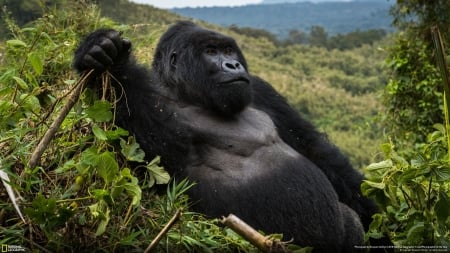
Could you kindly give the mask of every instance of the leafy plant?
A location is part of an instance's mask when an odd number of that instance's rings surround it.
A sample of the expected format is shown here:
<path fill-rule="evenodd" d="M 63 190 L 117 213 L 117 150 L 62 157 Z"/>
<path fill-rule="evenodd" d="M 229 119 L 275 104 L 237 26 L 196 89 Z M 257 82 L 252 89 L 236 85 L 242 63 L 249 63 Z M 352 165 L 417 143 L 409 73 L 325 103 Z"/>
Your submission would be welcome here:
<path fill-rule="evenodd" d="M 365 171 L 368 178 L 362 185 L 363 194 L 375 198 L 382 208 L 383 212 L 374 216 L 374 221 L 367 236 L 376 238 L 380 237 L 383 233 L 387 233 L 396 245 L 433 245 L 450 246 L 450 200 L 449 196 L 450 188 L 450 167 L 448 154 L 446 149 L 447 145 L 447 132 L 445 127 L 441 125 L 435 125 L 436 131 L 428 135 L 427 143 L 421 146 L 419 151 L 413 152 L 407 156 L 400 156 L 392 143 L 385 144 L 381 147 L 386 160 L 369 165 Z"/>
<path fill-rule="evenodd" d="M 20 220 L 8 198 L 0 198 L 0 244 L 20 245 L 33 251 L 61 252 L 98 251 L 106 252 L 129 251 L 142 252 L 178 209 L 188 210 L 190 204 L 185 192 L 193 185 L 186 180 L 169 184 L 167 194 L 161 194 L 157 185 L 168 184 L 171 176 L 159 165 L 159 157 L 148 163 L 143 162 L 145 155 L 134 138 L 125 130 L 114 125 L 114 95 L 106 88 L 100 99 L 90 87 L 86 88 L 80 99 L 67 115 L 36 166 L 28 167 L 28 161 L 38 142 L 67 102 L 69 95 L 77 84 L 76 74 L 71 69 L 73 52 L 81 37 L 97 27 L 111 27 L 126 31 L 129 27 L 117 25 L 110 20 L 101 18 L 97 8 L 82 1 L 69 1 L 62 10 L 48 9 L 43 16 L 24 28 L 18 27 L 11 18 L 5 17 L 13 37 L 4 44 L 0 68 L 0 169 L 9 175 L 12 187 L 21 197 L 18 205 L 26 215 L 27 225 Z M 182 212 L 181 219 L 171 230 L 159 247 L 173 249 L 178 252 L 219 250 L 224 252 L 251 251 L 253 247 L 237 235 L 219 226 L 217 220 L 208 220 L 197 213 Z M 78 15 L 81 8 L 85 15 Z M 145 38 L 154 42 L 156 38 Z"/>

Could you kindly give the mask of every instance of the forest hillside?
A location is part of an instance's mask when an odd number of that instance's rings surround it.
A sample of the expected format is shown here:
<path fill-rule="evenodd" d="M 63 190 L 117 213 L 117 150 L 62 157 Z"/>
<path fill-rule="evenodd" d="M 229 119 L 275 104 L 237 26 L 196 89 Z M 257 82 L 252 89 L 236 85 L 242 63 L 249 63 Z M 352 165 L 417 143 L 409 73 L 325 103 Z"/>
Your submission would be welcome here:
<path fill-rule="evenodd" d="M 264 29 L 274 34 L 281 39 L 286 38 L 291 30 L 297 30 L 305 32 L 309 32 L 313 26 L 320 26 L 324 28 L 329 35 L 343 34 L 359 30 L 382 29 L 388 31 L 392 31 L 392 18 L 389 14 L 389 10 L 393 3 L 392 1 L 383 0 L 379 1 L 333 1 L 313 2 L 309 1 L 293 2 L 282 1 L 277 3 L 267 4 L 255 4 L 240 6 L 222 7 L 175 8 L 170 11 L 189 17 L 215 24 L 225 26 L 236 25 L 242 27 L 251 27 L 259 29 Z"/>
<path fill-rule="evenodd" d="M 73 54 L 81 39 L 94 30 L 105 27 L 117 29 L 133 43 L 133 52 L 140 63 L 150 65 L 159 36 L 177 20 L 186 18 L 170 12 L 143 5 L 133 4 L 126 0 L 106 0 L 93 4 L 89 1 L 49 0 L 0 0 L 3 10 L 0 47 L 0 175 L 2 182 L 0 189 L 0 244 L 40 252 L 143 252 L 171 220 L 177 220 L 156 247 L 158 252 L 257 252 L 256 248 L 230 229 L 223 227 L 218 219 L 211 220 L 189 210 L 190 203 L 186 193 L 193 184 L 185 180 L 171 179 L 157 159 L 144 163 L 144 153 L 134 138 L 126 131 L 113 124 L 115 104 L 107 91 L 100 100 L 72 68 Z M 421 28 L 429 32 L 430 22 L 436 22 L 437 13 L 450 11 L 448 1 L 442 1 L 439 7 L 419 8 L 410 1 L 398 1 L 397 22 L 406 19 L 398 27 L 415 28 L 398 34 L 367 40 L 366 33 L 341 34 L 338 47 L 326 40 L 315 44 L 289 43 L 275 43 L 270 35 L 261 30 L 237 27 L 225 28 L 197 21 L 202 25 L 234 37 L 245 55 L 251 73 L 259 76 L 271 83 L 303 117 L 310 120 L 348 155 L 355 168 L 363 170 L 367 177 L 362 186 L 362 192 L 376 200 L 381 208 L 366 234 L 366 239 L 389 236 L 396 246 L 429 245 L 448 249 L 450 225 L 448 130 L 443 111 L 448 111 L 443 99 L 441 74 L 434 64 L 434 56 L 441 54 L 414 32 Z M 414 12 L 425 27 L 413 26 L 400 10 Z M 439 26 L 447 43 L 450 26 L 448 22 Z M 49 132 L 52 138 L 42 148 L 40 144 Z M 311 252 L 290 244 L 295 252 Z M 280 235 L 272 235 L 275 239 L 290 240 Z M 108 77 L 102 82 L 108 87 Z M 430 10 L 426 14 L 417 10 Z M 390 138 L 384 136 L 386 129 Z"/>

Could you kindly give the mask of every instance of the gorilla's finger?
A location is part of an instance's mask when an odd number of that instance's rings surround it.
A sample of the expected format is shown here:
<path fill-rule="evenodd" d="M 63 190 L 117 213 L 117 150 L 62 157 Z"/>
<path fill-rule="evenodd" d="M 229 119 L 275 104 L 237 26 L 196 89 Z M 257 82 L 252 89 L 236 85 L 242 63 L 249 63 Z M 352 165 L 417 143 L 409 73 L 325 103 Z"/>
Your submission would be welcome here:
<path fill-rule="evenodd" d="M 113 61 L 109 55 L 105 52 L 103 48 L 97 45 L 94 45 L 88 53 L 91 56 L 98 62 L 104 66 L 105 67 L 111 66 L 113 63 Z"/>
<path fill-rule="evenodd" d="M 127 39 L 122 39 L 123 52 L 124 51 L 128 51 L 131 47 L 131 42 Z"/>
<path fill-rule="evenodd" d="M 101 40 L 100 46 L 105 52 L 109 57 L 113 59 L 117 57 L 118 53 L 117 47 L 115 45 L 111 39 L 107 38 L 105 38 L 102 42 Z"/>
<path fill-rule="evenodd" d="M 117 31 L 113 30 L 109 32 L 108 32 L 107 36 L 114 45 L 116 49 L 118 54 L 119 54 L 123 51 L 123 47 L 122 42 L 121 33 Z"/>
<path fill-rule="evenodd" d="M 83 58 L 83 67 L 86 69 L 97 69 L 101 70 L 105 69 L 105 66 L 90 55 L 88 54 L 86 54 Z"/>

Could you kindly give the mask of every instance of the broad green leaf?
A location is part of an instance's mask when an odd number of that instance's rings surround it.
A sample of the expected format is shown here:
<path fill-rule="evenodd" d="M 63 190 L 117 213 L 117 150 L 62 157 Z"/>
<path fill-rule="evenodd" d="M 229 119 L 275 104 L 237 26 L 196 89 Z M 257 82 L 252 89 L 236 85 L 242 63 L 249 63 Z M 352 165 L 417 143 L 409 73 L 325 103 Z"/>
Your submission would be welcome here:
<path fill-rule="evenodd" d="M 415 158 L 411 159 L 411 166 L 420 166 L 425 163 L 426 163 L 426 158 L 421 154 L 417 154 L 417 156 Z"/>
<path fill-rule="evenodd" d="M 164 168 L 159 166 L 160 161 L 160 157 L 158 156 L 157 156 L 146 166 L 148 170 L 156 180 L 156 184 L 165 184 L 169 182 L 170 178 L 170 176 L 168 172 L 164 170 Z"/>
<path fill-rule="evenodd" d="M 367 166 L 366 170 L 371 171 L 373 171 L 383 169 L 389 168 L 393 166 L 392 162 L 393 161 L 389 159 L 377 163 L 373 163 L 368 166 Z"/>
<path fill-rule="evenodd" d="M 111 120 L 113 116 L 112 112 L 111 111 L 111 104 L 107 101 L 102 101 L 98 100 L 94 102 L 94 105 L 90 106 L 86 111 L 87 115 L 92 119 L 97 122 L 107 122 Z"/>
<path fill-rule="evenodd" d="M 44 63 L 42 59 L 38 54 L 37 52 L 32 52 L 28 54 L 28 60 L 31 64 L 34 70 L 39 77 L 42 73 L 44 68 Z"/>
<path fill-rule="evenodd" d="M 407 240 L 409 244 L 414 245 L 420 245 L 423 239 L 425 226 L 424 227 L 424 222 L 417 222 L 417 224 L 416 224 L 410 228 L 407 232 Z"/>
<path fill-rule="evenodd" d="M 104 179 L 107 184 L 113 181 L 119 170 L 119 166 L 116 161 L 114 156 L 111 152 L 107 151 L 97 156 L 96 161 L 96 167 L 99 175 Z"/>
<path fill-rule="evenodd" d="M 120 140 L 121 152 L 126 158 L 129 161 L 144 162 L 144 160 L 145 154 L 143 150 L 138 147 L 140 147 L 133 137 L 130 137 L 129 140 L 130 144 L 129 144 L 124 140 L 122 139 Z"/>
<path fill-rule="evenodd" d="M 445 192 L 444 192 L 440 194 L 440 198 L 435 205 L 434 209 L 435 209 L 436 216 L 439 222 L 444 223 L 445 223 L 448 218 L 450 215 L 450 198 L 447 197 Z"/>
<path fill-rule="evenodd" d="M 443 182 L 449 180 L 450 180 L 450 168 L 442 166 L 441 167 L 435 168 L 433 170 L 434 173 L 438 182 Z"/>
<path fill-rule="evenodd" d="M 102 130 L 99 126 L 95 125 L 93 125 L 92 130 L 96 138 L 100 140 L 105 141 L 107 140 L 107 137 L 105 131 Z"/>

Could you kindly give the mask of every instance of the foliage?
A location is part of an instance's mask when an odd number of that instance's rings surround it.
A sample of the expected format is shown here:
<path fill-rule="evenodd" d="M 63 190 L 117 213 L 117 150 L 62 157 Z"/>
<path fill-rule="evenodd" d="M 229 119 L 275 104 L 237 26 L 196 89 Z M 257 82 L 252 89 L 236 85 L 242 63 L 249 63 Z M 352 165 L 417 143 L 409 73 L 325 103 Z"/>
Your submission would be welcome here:
<path fill-rule="evenodd" d="M 446 128 L 441 125 L 435 125 L 436 131 L 428 135 L 427 143 L 422 145 L 418 151 L 401 157 L 392 143 L 385 143 L 382 147 L 385 160 L 369 165 L 366 170 L 367 179 L 362 186 L 363 194 L 375 198 L 384 212 L 375 215 L 367 236 L 378 238 L 384 233 L 388 234 L 395 244 L 399 246 L 408 246 L 429 245 L 442 246 L 448 249 L 450 245 L 450 167 L 448 150 L 446 150 L 448 138 Z"/>
<path fill-rule="evenodd" d="M 443 122 L 442 99 L 442 82 L 429 46 L 424 41 L 416 39 L 411 39 L 411 35 L 400 34 L 396 37 L 395 44 L 389 49 L 390 53 L 387 59 L 387 64 L 393 71 L 393 75 L 385 88 L 384 101 L 386 112 L 384 116 L 384 120 L 397 141 L 403 141 L 407 143 L 420 142 L 425 140 L 427 131 L 431 128 L 434 123 Z"/>
<path fill-rule="evenodd" d="M 7 195 L 0 191 L 0 244 L 19 245 L 34 251 L 55 252 L 112 252 L 123 251 L 142 252 L 178 209 L 188 210 L 189 201 L 185 192 L 193 185 L 185 180 L 176 182 L 174 178 L 167 187 L 167 194 L 160 194 L 157 185 L 167 184 L 170 178 L 157 159 L 149 163 L 143 163 L 144 153 L 134 139 L 125 130 L 111 124 L 114 117 L 114 104 L 105 99 L 115 95 L 107 93 L 99 101 L 91 89 L 87 88 L 78 102 L 63 122 L 54 139 L 47 148 L 37 168 L 28 167 L 27 162 L 37 143 L 66 102 L 68 94 L 78 82 L 71 68 L 72 54 L 81 36 L 99 27 L 112 27 L 129 33 L 129 27 L 115 25 L 111 20 L 100 18 L 97 7 L 78 1 L 58 12 L 54 9 L 46 10 L 45 15 L 22 29 L 9 18 L 5 19 L 14 37 L 4 43 L 5 54 L 2 58 L 0 85 L 0 168 L 11 177 L 11 185 L 21 196 L 19 204 L 27 219 L 27 225 L 21 222 Z M 218 220 L 208 220 L 195 212 L 183 211 L 181 218 L 158 246 L 159 251 L 168 248 L 177 252 L 199 251 L 206 252 L 252 252 L 256 249 L 232 231 L 221 227 Z M 156 39 L 147 38 L 146 42 L 155 43 Z M 78 15 L 81 8 L 85 15 Z M 144 33 L 136 27 L 137 33 Z"/>
<path fill-rule="evenodd" d="M 431 37 L 430 28 L 434 26 L 438 27 L 443 35 L 444 45 L 450 45 L 450 17 L 444 13 L 450 13 L 450 2 L 445 0 L 430 1 L 410 0 L 399 0 L 390 12 L 394 17 L 394 23 L 401 31 L 388 51 L 387 64 L 392 70 L 393 75 L 386 88 L 384 99 L 384 103 L 387 109 L 384 121 L 387 127 L 396 138 L 397 143 L 403 142 L 407 144 L 425 141 L 427 133 L 434 123 L 443 123 L 442 94 L 441 78 L 436 68 L 435 54 Z"/>
<path fill-rule="evenodd" d="M 293 29 L 309 33 L 312 26 L 322 26 L 330 35 L 343 34 L 358 30 L 381 29 L 392 31 L 391 27 L 392 17 L 389 16 L 389 9 L 393 2 L 384 0 L 382 1 L 347 1 L 343 2 L 333 1 L 326 1 L 314 4 L 307 1 L 292 3 L 266 4 L 257 4 L 233 7 L 214 7 L 192 8 L 177 8 L 170 10 L 178 14 L 219 25 L 227 26 L 236 25 L 240 27 L 249 27 L 267 30 L 281 40 L 286 38 L 289 32 Z"/>

